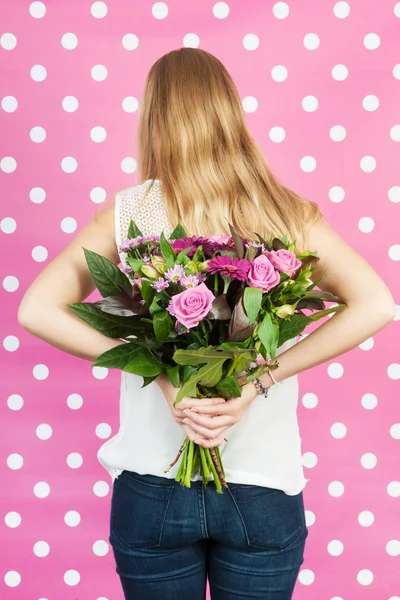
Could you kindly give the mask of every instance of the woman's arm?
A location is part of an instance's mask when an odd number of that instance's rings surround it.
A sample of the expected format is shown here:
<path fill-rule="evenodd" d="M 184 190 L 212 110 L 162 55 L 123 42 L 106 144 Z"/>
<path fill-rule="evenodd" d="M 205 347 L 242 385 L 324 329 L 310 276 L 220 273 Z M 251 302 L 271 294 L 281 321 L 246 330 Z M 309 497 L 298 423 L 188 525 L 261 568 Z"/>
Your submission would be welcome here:
<path fill-rule="evenodd" d="M 314 273 L 312 278 L 314 282 L 324 274 L 324 278 L 319 286 L 322 290 L 331 292 L 343 300 L 347 305 L 294 346 L 278 356 L 279 367 L 273 372 L 275 380 L 280 381 L 327 361 L 349 351 L 386 326 L 394 319 L 396 307 L 393 297 L 385 283 L 369 264 L 349 245 L 341 238 L 325 219 L 321 219 L 309 228 L 307 236 L 309 249 L 316 250 L 320 258 L 318 271 Z M 260 379 L 266 386 L 273 382 L 267 372 Z"/>
<path fill-rule="evenodd" d="M 24 329 L 55 347 L 77 357 L 93 361 L 102 353 L 118 345 L 125 343 L 121 340 L 107 337 L 94 329 L 74 314 L 65 304 L 84 301 L 96 288 L 94 281 L 88 268 L 82 246 L 104 256 L 117 265 L 120 261 L 115 241 L 114 218 L 114 202 L 112 205 L 96 214 L 92 219 L 76 236 L 67 248 L 46 266 L 26 291 L 18 309 L 18 322 Z"/>

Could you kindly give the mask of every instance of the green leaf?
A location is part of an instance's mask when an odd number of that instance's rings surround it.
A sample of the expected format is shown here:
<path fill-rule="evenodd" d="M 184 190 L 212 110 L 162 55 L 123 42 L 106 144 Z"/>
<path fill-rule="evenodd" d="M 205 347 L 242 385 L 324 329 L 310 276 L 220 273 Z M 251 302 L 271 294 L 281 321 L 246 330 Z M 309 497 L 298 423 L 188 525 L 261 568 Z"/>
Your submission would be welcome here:
<path fill-rule="evenodd" d="M 158 375 L 153 375 L 155 376 L 147 377 L 143 377 L 143 383 L 141 387 L 142 388 L 146 387 L 148 385 L 154 381 Z"/>
<path fill-rule="evenodd" d="M 267 312 L 264 316 L 262 321 L 257 330 L 258 337 L 264 346 L 271 359 L 274 360 L 276 350 L 278 346 L 279 332 L 279 327 L 277 323 L 272 320 L 271 314 Z"/>
<path fill-rule="evenodd" d="M 121 296 L 108 296 L 98 301 L 91 303 L 96 307 L 100 308 L 103 312 L 119 316 L 128 317 L 126 316 L 141 315 L 147 313 L 147 309 L 137 300 L 129 297 L 126 295 Z"/>
<path fill-rule="evenodd" d="M 183 226 L 179 221 L 178 224 L 172 232 L 170 236 L 169 237 L 170 240 L 174 240 L 182 238 L 187 237 L 187 234 Z"/>
<path fill-rule="evenodd" d="M 126 259 L 127 262 L 134 272 L 139 275 L 142 275 L 141 268 L 144 264 L 147 264 L 145 262 L 128 256 Z"/>
<path fill-rule="evenodd" d="M 179 366 L 174 366 L 176 367 L 172 367 L 166 368 L 166 373 L 171 384 L 176 388 L 180 387 L 180 381 Z"/>
<path fill-rule="evenodd" d="M 183 382 L 186 383 L 191 376 L 198 371 L 198 368 L 190 365 L 185 365 L 183 368 Z"/>
<path fill-rule="evenodd" d="M 158 313 L 164 310 L 164 308 L 159 306 L 159 301 L 160 303 L 161 299 L 159 296 L 156 295 L 155 294 L 151 304 L 149 308 L 150 313 L 153 314 Z"/>
<path fill-rule="evenodd" d="M 153 299 L 155 295 L 155 290 L 152 286 L 150 282 L 145 279 L 141 279 L 141 293 L 142 297 L 148 306 L 151 306 Z"/>
<path fill-rule="evenodd" d="M 175 258 L 176 256 L 174 251 L 164 235 L 163 231 L 160 236 L 160 247 L 162 255 L 166 263 L 168 269 L 170 266 L 171 260 L 172 262 L 172 266 L 175 262 Z"/>
<path fill-rule="evenodd" d="M 128 362 L 133 359 L 133 358 L 141 347 L 132 342 L 128 342 L 117 346 L 103 353 L 95 359 L 91 366 L 92 367 L 97 366 L 118 369 L 123 369 Z"/>
<path fill-rule="evenodd" d="M 134 221 L 131 218 L 129 225 L 128 232 L 127 237 L 128 235 L 128 239 L 132 239 L 138 237 L 142 237 L 143 235 L 142 233 Z"/>
<path fill-rule="evenodd" d="M 154 331 L 157 341 L 161 341 L 165 340 L 168 336 L 173 327 L 172 320 L 168 312 L 164 310 L 164 311 L 153 314 L 153 325 Z"/>
<path fill-rule="evenodd" d="M 206 347 L 201 347 L 198 349 L 178 349 L 173 356 L 173 360 L 177 363 L 183 365 L 197 365 L 207 363 L 217 363 L 233 357 L 232 352 L 228 351 L 219 350 L 211 346 Z"/>
<path fill-rule="evenodd" d="M 96 286 L 100 293 L 103 297 L 112 296 L 117 296 L 122 294 L 126 294 L 130 295 L 131 285 L 128 277 L 111 261 L 97 253 L 83 247 L 84 252 L 87 264 Z"/>
<path fill-rule="evenodd" d="M 143 348 L 138 351 L 134 357 L 130 362 L 126 364 L 124 370 L 128 372 L 143 376 L 144 377 L 149 377 L 156 376 L 162 372 L 163 366 L 161 362 L 152 354 L 146 349 Z"/>
<path fill-rule="evenodd" d="M 141 322 L 142 317 L 138 316 L 123 317 L 104 312 L 93 304 L 84 302 L 67 304 L 76 315 L 96 330 L 109 337 L 118 338 L 122 338 L 135 332 L 141 337 L 147 328 Z"/>
<path fill-rule="evenodd" d="M 253 287 L 246 287 L 244 291 L 244 296 L 243 301 L 246 312 L 250 323 L 254 323 L 261 307 L 262 297 L 262 289 Z"/>
<path fill-rule="evenodd" d="M 230 376 L 223 379 L 217 384 L 217 388 L 222 397 L 226 398 L 235 397 L 240 397 L 241 395 L 242 389 L 235 376 Z"/>
<path fill-rule="evenodd" d="M 309 316 L 310 321 L 311 321 L 315 322 L 324 317 L 332 313 L 334 313 L 338 311 L 347 306 L 347 304 L 343 303 L 336 306 L 334 306 L 319 312 L 320 313 L 315 313 Z"/>
<path fill-rule="evenodd" d="M 287 341 L 296 337 L 301 333 L 312 320 L 312 318 L 302 314 L 295 313 L 290 320 L 283 320 L 280 322 L 280 326 L 278 346 L 280 346 Z"/>
<path fill-rule="evenodd" d="M 197 393 L 197 384 L 201 384 L 208 387 L 213 387 L 222 379 L 222 368 L 226 358 L 222 358 L 219 362 L 211 362 L 203 366 L 196 374 L 192 375 L 186 383 L 181 388 L 177 395 L 174 405 L 180 401 L 185 396 L 196 397 Z"/>
<path fill-rule="evenodd" d="M 252 338 L 250 337 L 245 340 L 241 342 L 225 342 L 219 345 L 218 348 L 224 350 L 229 350 L 237 348 L 244 349 L 248 348 L 250 344 Z"/>
<path fill-rule="evenodd" d="M 180 251 L 175 260 L 175 264 L 182 265 L 191 262 L 191 259 L 187 257 L 187 253 L 191 250 L 191 246 L 190 246 Z"/>

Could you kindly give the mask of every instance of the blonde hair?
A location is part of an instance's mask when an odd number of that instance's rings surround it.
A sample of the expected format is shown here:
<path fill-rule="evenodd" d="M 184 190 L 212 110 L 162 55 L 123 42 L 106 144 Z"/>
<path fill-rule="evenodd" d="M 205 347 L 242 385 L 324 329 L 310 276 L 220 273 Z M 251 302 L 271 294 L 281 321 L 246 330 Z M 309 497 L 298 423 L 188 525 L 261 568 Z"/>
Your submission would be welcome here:
<path fill-rule="evenodd" d="M 138 171 L 140 180 L 158 179 L 162 182 L 163 198 L 170 223 L 174 225 L 180 221 L 189 235 L 230 234 L 228 223 L 232 223 L 243 237 L 254 239 L 254 231 L 268 238 L 271 234 L 280 237 L 288 233 L 289 241 L 295 240 L 298 253 L 306 249 L 305 228 L 307 223 L 315 222 L 322 214 L 317 204 L 300 196 L 279 182 L 271 171 L 260 149 L 248 130 L 238 90 L 224 65 L 211 53 L 195 48 L 179 48 L 164 55 L 153 64 L 148 73 L 139 112 L 138 135 Z"/>

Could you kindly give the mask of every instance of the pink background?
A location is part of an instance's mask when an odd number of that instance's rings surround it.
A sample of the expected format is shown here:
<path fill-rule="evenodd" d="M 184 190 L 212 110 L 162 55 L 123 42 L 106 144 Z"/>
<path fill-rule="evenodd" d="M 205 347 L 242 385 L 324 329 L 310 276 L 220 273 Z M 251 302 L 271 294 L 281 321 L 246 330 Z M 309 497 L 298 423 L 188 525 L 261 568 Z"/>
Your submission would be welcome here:
<path fill-rule="evenodd" d="M 326 217 L 343 237 L 381 274 L 400 303 L 399 272 L 400 4 L 389 0 L 340 2 L 305 0 L 301 2 L 181 0 L 93 2 L 82 0 L 33 2 L 1 0 L 1 156 L 1 307 L 1 452 L 0 597 L 5 600 L 122 600 L 122 594 L 107 536 L 112 482 L 95 457 L 99 446 L 118 429 L 119 372 L 90 368 L 90 362 L 77 359 L 31 336 L 17 324 L 17 306 L 30 283 L 89 220 L 100 203 L 117 191 L 137 183 L 135 155 L 137 108 L 147 71 L 158 56 L 181 46 L 198 46 L 215 54 L 229 69 L 239 89 L 249 126 L 273 169 L 287 185 L 320 204 Z M 303 442 L 305 474 L 310 480 L 304 492 L 309 538 L 294 597 L 298 600 L 399 600 L 400 512 L 399 311 L 395 322 L 347 354 L 300 375 L 299 421 Z"/>

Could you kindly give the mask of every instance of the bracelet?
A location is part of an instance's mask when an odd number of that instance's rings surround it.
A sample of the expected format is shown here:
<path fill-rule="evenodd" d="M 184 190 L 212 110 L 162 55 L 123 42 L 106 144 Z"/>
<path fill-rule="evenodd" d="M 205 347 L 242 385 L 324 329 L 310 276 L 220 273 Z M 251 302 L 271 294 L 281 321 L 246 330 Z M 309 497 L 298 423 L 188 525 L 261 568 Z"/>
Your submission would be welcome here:
<path fill-rule="evenodd" d="M 281 381 L 276 381 L 272 373 L 272 370 L 269 370 L 268 372 L 274 384 L 279 385 L 283 382 Z"/>
<path fill-rule="evenodd" d="M 264 395 L 265 399 L 268 395 L 268 391 L 269 393 L 270 386 L 267 387 L 263 385 L 261 381 L 257 378 L 252 381 L 253 385 L 254 384 L 259 395 Z"/>

